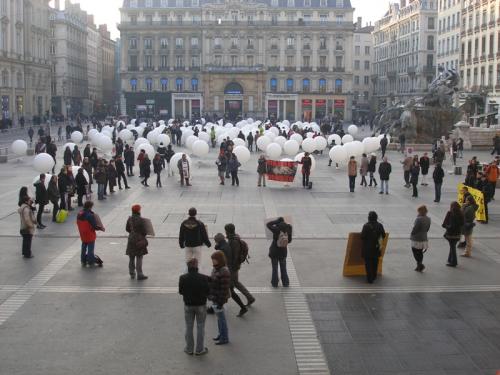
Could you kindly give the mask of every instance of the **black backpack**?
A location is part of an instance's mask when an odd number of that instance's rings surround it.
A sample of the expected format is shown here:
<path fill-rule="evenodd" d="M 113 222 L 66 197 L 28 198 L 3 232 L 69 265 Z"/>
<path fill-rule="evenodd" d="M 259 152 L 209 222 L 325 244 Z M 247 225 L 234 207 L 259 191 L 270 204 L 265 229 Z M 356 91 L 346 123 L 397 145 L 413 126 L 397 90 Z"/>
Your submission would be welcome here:
<path fill-rule="evenodd" d="M 247 242 L 241 239 L 239 239 L 240 244 L 239 263 L 241 264 L 245 262 L 249 263 L 250 256 L 249 255 L 249 248 Z"/>

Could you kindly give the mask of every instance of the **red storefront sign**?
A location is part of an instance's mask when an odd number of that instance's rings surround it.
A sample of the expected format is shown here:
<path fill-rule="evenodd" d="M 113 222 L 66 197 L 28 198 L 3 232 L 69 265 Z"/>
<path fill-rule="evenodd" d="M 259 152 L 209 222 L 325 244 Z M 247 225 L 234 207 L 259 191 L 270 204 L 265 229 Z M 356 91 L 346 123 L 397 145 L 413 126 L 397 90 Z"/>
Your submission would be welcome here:
<path fill-rule="evenodd" d="M 303 99 L 302 102 L 302 106 L 303 110 L 311 110 L 312 108 L 312 100 L 310 99 Z"/>
<path fill-rule="evenodd" d="M 326 105 L 326 100 L 324 99 L 317 99 L 316 102 L 316 107 L 325 107 Z"/>
<path fill-rule="evenodd" d="M 345 100 L 337 99 L 338 100 L 334 100 L 334 108 L 337 109 L 344 109 L 345 107 Z"/>

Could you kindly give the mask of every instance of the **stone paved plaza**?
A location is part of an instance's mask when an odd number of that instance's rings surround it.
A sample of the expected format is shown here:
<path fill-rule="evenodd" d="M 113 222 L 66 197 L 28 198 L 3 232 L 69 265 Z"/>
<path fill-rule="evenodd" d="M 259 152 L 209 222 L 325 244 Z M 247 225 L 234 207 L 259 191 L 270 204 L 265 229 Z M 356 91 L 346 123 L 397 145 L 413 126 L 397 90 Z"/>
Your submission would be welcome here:
<path fill-rule="evenodd" d="M 449 204 L 456 196 L 456 185 L 463 177 L 446 175 L 441 204 L 433 203 L 433 185 L 420 189 L 420 197 L 415 200 L 403 185 L 401 154 L 389 152 L 393 168 L 389 195 L 379 195 L 377 189 L 357 186 L 354 194 L 348 193 L 347 171 L 328 166 L 328 155 L 318 156 L 313 190 L 305 190 L 297 184 L 287 187 L 270 183 L 267 188 L 256 188 L 256 153 L 240 174 L 240 187 L 219 186 L 214 162 L 216 155 L 214 150 L 203 163 L 196 160 L 191 188 L 181 188 L 176 179 L 163 176 L 163 189 L 141 187 L 136 176 L 131 179 L 132 190 L 120 191 L 94 206 L 106 227 L 106 233 L 99 233 L 95 251 L 106 262 L 102 269 L 81 268 L 79 258 L 80 241 L 75 226 L 76 211 L 65 224 L 51 224 L 49 215 L 45 214 L 46 230 L 36 232 L 33 242 L 34 259 L 26 260 L 21 257 L 17 197 L 20 185 L 30 185 L 36 174 L 29 158 L 0 165 L 0 235 L 1 239 L 0 288 L 0 374 L 107 374 L 245 374 L 424 375 L 495 375 L 500 368 L 500 249 L 499 242 L 500 207 L 496 201 L 490 205 L 490 225 L 477 225 L 472 259 L 460 259 L 457 269 L 445 267 L 448 250 L 441 224 Z M 223 231 L 224 224 L 231 222 L 250 245 L 250 263 L 242 268 L 240 279 L 255 294 L 257 301 L 243 318 L 237 318 L 238 307 L 232 300 L 227 304 L 230 344 L 221 348 L 211 344 L 217 329 L 214 316 L 207 317 L 206 335 L 209 352 L 204 358 L 184 355 L 184 323 L 182 298 L 177 294 L 178 277 L 184 268 L 184 257 L 177 240 L 179 225 L 190 206 L 196 206 L 211 235 Z M 360 231 L 369 210 L 377 211 L 390 236 L 382 277 L 373 285 L 366 284 L 364 278 L 344 278 L 342 272 L 348 233 Z M 295 234 L 288 260 L 291 283 L 290 289 L 272 289 L 270 283 L 269 241 L 264 230 L 264 220 L 280 215 L 292 218 Z M 144 259 L 144 269 L 149 279 L 141 283 L 128 277 L 125 222 L 133 203 L 142 204 L 142 215 L 152 219 L 157 236 L 150 241 L 149 254 Z M 430 249 L 425 256 L 426 271 L 422 274 L 415 272 L 409 237 L 417 206 L 426 203 L 432 220 Z M 211 248 L 203 253 L 202 272 L 209 273 Z M 466 153 L 462 165 L 475 153 L 483 161 L 490 161 L 488 152 Z"/>

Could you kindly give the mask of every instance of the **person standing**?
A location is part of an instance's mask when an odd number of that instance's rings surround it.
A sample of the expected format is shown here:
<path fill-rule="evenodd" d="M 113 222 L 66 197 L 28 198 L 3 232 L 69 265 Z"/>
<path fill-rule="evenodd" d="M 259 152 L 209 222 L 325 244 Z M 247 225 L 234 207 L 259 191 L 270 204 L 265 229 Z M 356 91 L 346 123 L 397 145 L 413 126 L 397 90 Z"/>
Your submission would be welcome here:
<path fill-rule="evenodd" d="M 185 258 L 186 262 L 195 257 L 200 263 L 202 251 L 201 246 L 205 245 L 209 248 L 212 246 L 208 236 L 205 224 L 196 218 L 197 212 L 195 207 L 189 209 L 188 213 L 189 217 L 181 223 L 179 234 L 179 245 L 181 249 L 185 249 Z"/>
<path fill-rule="evenodd" d="M 151 170 L 151 162 L 147 153 L 144 152 L 144 155 L 143 155 L 139 165 L 140 171 L 140 173 L 143 179 L 140 183 L 146 187 L 149 187 L 147 179 L 148 180 L 149 179 Z"/>
<path fill-rule="evenodd" d="M 125 146 L 124 157 L 124 161 L 126 166 L 127 176 L 129 177 L 134 176 L 133 171 L 134 164 L 135 160 L 135 154 L 133 148 L 131 148 L 127 143 Z"/>
<path fill-rule="evenodd" d="M 121 183 L 123 179 L 123 181 L 125 189 L 131 189 L 129 188 L 127 179 L 125 175 L 125 169 L 126 169 L 121 156 L 116 156 L 115 162 L 115 166 L 117 174 L 117 180 L 119 188 L 119 190 L 122 190 L 122 185 Z"/>
<path fill-rule="evenodd" d="M 498 169 L 497 160 L 494 160 L 487 166 L 485 170 L 485 174 L 489 183 L 491 186 L 490 190 L 491 192 L 491 200 L 494 200 L 495 192 L 499 173 Z"/>
<path fill-rule="evenodd" d="M 209 277 L 198 272 L 198 261 L 194 258 L 187 261 L 187 266 L 188 272 L 180 276 L 179 281 L 179 294 L 183 296 L 184 306 L 184 312 L 186 327 L 185 337 L 186 345 L 183 351 L 189 355 L 203 355 L 209 352 L 204 344 L 206 313 L 206 306 L 207 300 L 210 290 Z M 195 348 L 193 332 L 195 319 L 196 320 L 197 330 L 196 348 Z"/>
<path fill-rule="evenodd" d="M 489 182 L 486 175 L 484 174 L 480 174 L 479 177 L 476 188 L 482 192 L 484 197 L 483 202 L 484 206 L 485 220 L 480 222 L 486 224 L 487 224 L 489 220 L 489 218 L 488 205 L 492 198 L 493 194 L 492 190 L 492 186 Z"/>
<path fill-rule="evenodd" d="M 256 186 L 260 187 L 262 186 L 266 187 L 266 180 L 267 166 L 267 162 L 265 156 L 266 155 L 261 154 L 258 160 L 257 174 L 258 172 L 258 185 Z"/>
<path fill-rule="evenodd" d="M 378 185 L 376 179 L 374 175 L 376 171 L 376 169 L 377 159 L 375 154 L 372 154 L 368 164 L 368 170 L 370 178 L 370 182 L 368 186 L 370 187 L 373 185 L 375 188 Z"/>
<path fill-rule="evenodd" d="M 71 166 L 72 164 L 72 152 L 69 146 L 66 146 L 63 156 L 64 165 L 69 166 L 67 165 Z"/>
<path fill-rule="evenodd" d="M 83 207 L 83 196 L 88 194 L 88 182 L 83 173 L 83 169 L 81 168 L 80 168 L 77 173 L 75 179 L 77 198 L 78 205 L 79 207 Z"/>
<path fill-rule="evenodd" d="M 383 138 L 380 140 L 380 144 L 382 153 L 382 158 L 386 157 L 385 156 L 386 151 L 388 144 L 387 134 L 384 134 Z"/>
<path fill-rule="evenodd" d="M 98 224 L 94 212 L 92 211 L 93 205 L 93 201 L 86 201 L 83 206 L 83 210 L 78 213 L 76 221 L 82 243 L 81 248 L 81 264 L 83 268 L 87 265 L 91 266 L 95 266 L 95 258 L 94 254 L 96 235 L 96 231 L 99 230 L 104 231 L 104 228 L 101 228 Z"/>
<path fill-rule="evenodd" d="M 406 154 L 406 158 L 402 161 L 404 174 L 405 187 L 408 188 L 411 186 L 410 182 L 410 178 L 411 170 L 413 163 L 413 159 L 410 155 Z"/>
<path fill-rule="evenodd" d="M 46 226 L 42 222 L 42 215 L 45 207 L 49 202 L 47 189 L 45 185 L 45 181 L 46 175 L 42 173 L 39 177 L 39 180 L 34 184 L 35 190 L 35 203 L 38 204 L 37 219 L 36 218 L 37 224 L 37 229 L 44 229 Z"/>
<path fill-rule="evenodd" d="M 404 133 L 401 133 L 399 137 L 400 147 L 400 151 L 401 153 L 405 153 L 406 145 L 406 137 Z"/>
<path fill-rule="evenodd" d="M 434 202 L 436 203 L 440 202 L 441 196 L 441 190 L 445 174 L 443 169 L 441 165 L 441 163 L 436 163 L 433 173 L 433 178 L 435 189 L 435 197 Z"/>
<path fill-rule="evenodd" d="M 22 256 L 25 258 L 32 258 L 34 257 L 31 250 L 32 239 L 35 231 L 35 226 L 37 223 L 34 213 L 34 209 L 32 199 L 27 195 L 23 195 L 20 199 L 20 207 L 18 208 L 18 212 L 20 216 L 20 233 L 22 237 Z"/>
<path fill-rule="evenodd" d="M 157 189 L 162 187 L 161 180 L 161 173 L 163 169 L 164 164 L 164 160 L 161 156 L 160 153 L 157 153 L 154 158 L 153 161 L 153 170 L 157 177 L 156 181 L 156 185 Z"/>
<path fill-rule="evenodd" d="M 414 223 L 413 228 L 411 232 L 411 246 L 414 257 L 417 263 L 417 266 L 414 271 L 421 272 L 425 269 L 425 265 L 423 263 L 424 252 L 428 249 L 428 232 L 430 228 L 431 224 L 431 219 L 427 215 L 428 210 L 426 206 L 422 205 L 417 209 L 418 215 Z"/>
<path fill-rule="evenodd" d="M 430 160 L 427 152 L 425 152 L 419 161 L 421 170 L 422 177 L 422 181 L 421 185 L 424 186 L 428 186 L 427 180 L 427 176 L 429 171 L 430 165 Z"/>
<path fill-rule="evenodd" d="M 452 267 L 457 267 L 457 259 L 456 246 L 460 238 L 464 224 L 464 215 L 458 202 L 455 201 L 450 204 L 450 209 L 447 213 L 442 225 L 442 227 L 446 229 L 444 236 L 447 240 L 449 244 L 450 249 L 448 259 L 447 266 Z"/>
<path fill-rule="evenodd" d="M 58 186 L 60 197 L 60 209 L 66 209 L 67 207 L 67 203 L 68 187 L 70 183 L 67 175 L 67 171 L 66 166 L 63 166 L 60 171 L 58 175 Z"/>
<path fill-rule="evenodd" d="M 148 276 L 144 275 L 142 267 L 143 263 L 143 256 L 148 254 L 148 242 L 146 238 L 147 233 L 146 226 L 143 218 L 141 218 L 141 205 L 132 205 L 132 214 L 128 219 L 126 225 L 126 230 L 129 234 L 128 237 L 126 253 L 129 257 L 129 272 L 131 279 L 135 279 L 137 271 L 137 280 L 141 281 L 148 279 Z"/>
<path fill-rule="evenodd" d="M 362 244 L 363 242 L 362 251 L 362 257 L 364 260 L 367 279 L 368 283 L 373 283 L 377 278 L 379 258 L 381 255 L 381 242 L 385 237 L 386 233 L 382 224 L 378 222 L 378 215 L 372 210 L 368 215 L 368 222 L 363 227 L 361 234 Z"/>
<path fill-rule="evenodd" d="M 167 148 L 166 155 L 165 153 L 165 158 L 167 165 L 167 177 L 173 176 L 173 172 L 171 169 L 170 163 L 171 159 L 175 154 L 175 153 L 173 150 L 171 145 L 168 145 Z"/>
<path fill-rule="evenodd" d="M 73 164 L 76 166 L 80 166 L 82 160 L 82 156 L 80 150 L 79 150 L 77 145 L 75 145 L 73 150 L 72 152 L 72 156 Z"/>
<path fill-rule="evenodd" d="M 118 174 L 116 170 L 115 161 L 111 159 L 107 167 L 107 175 L 108 185 L 110 190 L 110 194 L 115 192 L 114 188 L 116 187 Z"/>
<path fill-rule="evenodd" d="M 250 131 L 247 137 L 248 148 L 250 152 L 254 152 L 253 151 L 254 138 L 252 132 Z"/>
<path fill-rule="evenodd" d="M 86 144 L 86 145 L 83 152 L 83 156 L 84 160 L 86 158 L 90 159 L 91 155 L 91 151 L 90 144 Z"/>
<path fill-rule="evenodd" d="M 355 189 L 355 183 L 357 175 L 357 163 L 354 156 L 351 156 L 347 166 L 349 181 L 349 188 L 351 193 L 353 193 Z"/>
<path fill-rule="evenodd" d="M 303 179 L 302 180 L 303 188 L 307 188 L 309 185 L 309 179 L 311 171 L 312 165 L 312 160 L 309 153 L 307 152 L 306 151 L 300 162 L 302 166 L 302 175 Z"/>
<path fill-rule="evenodd" d="M 228 166 L 228 167 L 231 177 L 232 182 L 232 186 L 239 186 L 238 170 L 241 165 L 238 160 L 236 155 L 232 152 L 229 157 Z"/>
<path fill-rule="evenodd" d="M 89 193 L 92 193 L 93 176 L 92 171 L 92 167 L 90 163 L 89 158 L 85 157 L 83 160 L 82 164 L 82 168 L 86 171 L 89 178 L 88 185 L 89 183 Z"/>
<path fill-rule="evenodd" d="M 98 163 L 94 173 L 94 178 L 98 186 L 98 200 L 102 200 L 106 199 L 104 195 L 105 186 L 107 178 L 106 175 L 106 171 L 103 160 L 101 158 Z"/>
<path fill-rule="evenodd" d="M 220 180 L 220 185 L 225 185 L 225 179 L 224 177 L 225 171 L 227 167 L 227 160 L 223 150 L 220 150 L 219 155 L 216 161 L 216 163 L 218 171 L 218 176 Z"/>
<path fill-rule="evenodd" d="M 31 145 L 33 141 L 34 131 L 32 127 L 31 126 L 28 130 L 28 134 L 30 141 L 30 145 Z"/>
<path fill-rule="evenodd" d="M 366 175 L 368 174 L 369 166 L 369 162 L 366 154 L 364 153 L 363 152 L 360 164 L 360 175 L 362 176 L 362 180 L 360 186 L 364 186 L 367 187 Z M 371 182 L 370 185 L 371 187 Z"/>
<path fill-rule="evenodd" d="M 255 298 L 239 280 L 239 271 L 243 262 L 247 259 L 243 251 L 243 247 L 248 245 L 242 241 L 240 237 L 235 231 L 235 225 L 231 223 L 225 225 L 225 230 L 226 236 L 231 252 L 231 256 L 228 260 L 228 267 L 231 273 L 231 293 L 236 302 L 233 294 L 237 296 L 233 289 L 235 288 L 243 294 L 247 300 L 247 306 L 238 303 L 241 309 L 238 315 L 239 318 L 244 315 L 248 310 L 247 307 L 252 305 L 255 301 Z"/>
<path fill-rule="evenodd" d="M 415 158 L 411 167 L 410 172 L 410 182 L 413 188 L 413 192 L 412 197 L 415 197 L 414 198 L 418 197 L 418 189 L 417 189 L 420 171 L 420 168 L 418 158 Z"/>
<path fill-rule="evenodd" d="M 465 204 L 461 207 L 464 215 L 464 225 L 462 230 L 464 237 L 464 242 L 458 244 L 458 248 L 466 248 L 463 254 L 460 255 L 463 257 L 471 257 L 472 248 L 473 244 L 473 240 L 472 236 L 475 225 L 475 218 L 478 207 L 472 195 L 467 196 Z"/>
<path fill-rule="evenodd" d="M 189 181 L 190 179 L 190 164 L 187 158 L 187 154 L 182 154 L 182 155 L 181 159 L 177 162 L 177 167 L 179 171 L 181 187 L 182 185 L 183 187 L 185 182 L 186 186 L 192 186 Z"/>
<path fill-rule="evenodd" d="M 278 287 L 279 280 L 278 271 L 278 264 L 281 272 L 281 280 L 283 287 L 289 287 L 289 278 L 287 272 L 286 261 L 288 250 L 287 251 L 288 244 L 292 242 L 292 226 L 286 223 L 283 217 L 281 217 L 276 220 L 267 223 L 267 227 L 271 232 L 273 236 L 273 239 L 269 249 L 269 256 L 271 260 L 272 270 L 271 284 L 274 288 Z"/>
<path fill-rule="evenodd" d="M 382 162 L 379 165 L 379 170 L 378 168 L 379 175 L 381 182 L 381 189 L 379 194 L 389 194 L 389 181 L 390 175 L 392 171 L 392 167 L 390 163 L 388 161 L 387 157 L 384 157 Z"/>
<path fill-rule="evenodd" d="M 214 307 L 214 311 L 217 317 L 218 329 L 218 335 L 214 340 L 216 341 L 216 345 L 224 345 L 229 343 L 228 330 L 224 307 L 228 300 L 230 295 L 230 289 L 231 277 L 230 272 L 226 264 L 226 260 L 223 251 L 215 251 L 211 256 L 213 268 L 211 276 L 210 289 L 210 297 Z"/>
<path fill-rule="evenodd" d="M 50 180 L 49 183 L 47 191 L 48 193 L 48 198 L 50 202 L 51 202 L 53 206 L 52 215 L 52 222 L 56 222 L 57 212 L 58 214 L 59 208 L 59 204 L 60 196 L 57 179 L 57 176 L 53 175 Z"/>

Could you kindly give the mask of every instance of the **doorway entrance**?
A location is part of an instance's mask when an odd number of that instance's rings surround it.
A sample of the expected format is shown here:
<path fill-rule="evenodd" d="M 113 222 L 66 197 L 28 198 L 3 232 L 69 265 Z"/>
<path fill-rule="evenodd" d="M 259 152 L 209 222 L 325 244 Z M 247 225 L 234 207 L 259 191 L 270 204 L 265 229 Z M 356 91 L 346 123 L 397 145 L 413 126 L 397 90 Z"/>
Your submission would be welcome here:
<path fill-rule="evenodd" d="M 243 104 L 242 100 L 225 100 L 225 112 L 228 117 L 229 120 L 234 121 L 242 117 L 243 112 L 242 108 Z"/>

